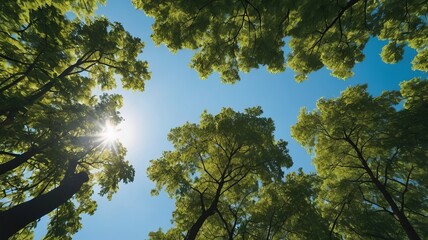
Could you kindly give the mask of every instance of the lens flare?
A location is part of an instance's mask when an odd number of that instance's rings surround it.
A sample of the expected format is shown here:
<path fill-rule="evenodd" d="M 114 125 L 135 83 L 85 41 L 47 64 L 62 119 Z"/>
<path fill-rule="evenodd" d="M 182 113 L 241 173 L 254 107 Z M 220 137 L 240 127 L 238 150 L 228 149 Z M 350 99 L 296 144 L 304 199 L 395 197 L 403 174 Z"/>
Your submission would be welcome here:
<path fill-rule="evenodd" d="M 118 140 L 119 134 L 119 130 L 113 125 L 109 122 L 107 121 L 101 134 L 101 136 L 104 142 L 107 143 L 112 143 Z"/>

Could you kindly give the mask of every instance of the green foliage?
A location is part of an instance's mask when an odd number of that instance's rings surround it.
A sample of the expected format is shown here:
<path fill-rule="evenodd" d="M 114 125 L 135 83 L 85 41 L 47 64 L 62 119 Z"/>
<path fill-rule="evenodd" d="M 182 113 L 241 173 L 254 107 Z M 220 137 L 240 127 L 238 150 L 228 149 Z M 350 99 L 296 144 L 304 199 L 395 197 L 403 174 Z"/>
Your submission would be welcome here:
<path fill-rule="evenodd" d="M 61 184 L 71 174 L 86 172 L 91 177 L 69 201 L 51 213 L 46 239 L 71 239 L 72 235 L 81 228 L 80 214 L 93 214 L 96 208 L 96 202 L 91 199 L 94 185 L 100 185 L 100 195 L 105 195 L 110 199 L 117 190 L 119 181 L 127 183 L 132 181 L 135 173 L 131 164 L 123 159 L 127 150 L 118 142 L 107 144 L 101 139 L 100 135 L 106 122 L 116 125 L 122 121 L 118 111 L 122 104 L 122 96 L 104 94 L 98 97 L 92 95 L 92 90 L 97 85 L 104 89 L 112 89 L 116 87 L 116 79 L 121 80 L 123 88 L 144 91 L 144 82 L 150 78 L 146 61 L 136 60 L 144 45 L 141 40 L 132 36 L 118 23 L 111 23 L 105 18 L 91 16 L 97 5 L 106 1 L 68 1 L 11 1 L 7 0 L 0 3 L 0 68 L 0 166 L 18 159 L 25 159 L 20 163 L 0 176 L 1 186 L 0 211 L 13 208 L 28 200 L 50 191 Z M 16 235 L 12 239 L 29 239 L 36 224 L 30 224 Z M 65 14 L 75 14 L 79 18 L 69 19 Z"/>
<path fill-rule="evenodd" d="M 326 220 L 324 220 L 316 206 L 314 200 L 317 196 L 319 189 L 319 180 L 315 174 L 304 174 L 300 168 L 298 172 L 292 172 L 286 176 L 285 182 L 276 184 L 271 184 L 261 189 L 256 202 L 252 207 L 248 209 L 249 218 L 245 227 L 240 233 L 240 239 L 326 239 L 328 235 L 328 225 Z"/>
<path fill-rule="evenodd" d="M 10 240 L 33 240 L 34 238 L 32 229 L 29 227 L 28 227 L 21 230 L 16 234 L 13 236 L 8 239 Z M 34 225 L 37 223 L 31 223 Z"/>
<path fill-rule="evenodd" d="M 400 84 L 401 91 L 386 91 L 376 98 L 368 94 L 365 85 L 347 88 L 337 99 L 320 99 L 317 104 L 317 109 L 311 112 L 301 111 L 298 122 L 292 129 L 292 136 L 314 154 L 313 162 L 319 175 L 323 180 L 318 200 L 324 215 L 330 217 L 332 231 L 351 239 L 373 239 L 377 238 L 396 239 L 405 239 L 411 230 L 402 224 L 407 220 L 423 240 L 428 236 L 426 226 L 428 222 L 428 205 L 426 199 L 428 189 L 426 185 L 428 174 L 426 170 L 426 163 L 428 159 L 428 125 L 428 80 L 413 79 Z M 403 108 L 396 105 L 403 102 Z"/>
<path fill-rule="evenodd" d="M 382 48 L 381 56 L 383 61 L 387 63 L 396 63 L 402 59 L 403 58 L 404 50 L 404 44 L 400 44 L 398 45 L 392 42 L 390 42 Z"/>
<path fill-rule="evenodd" d="M 257 196 L 258 187 L 281 182 L 283 178 L 283 167 L 290 167 L 292 162 L 283 140 L 275 141 L 273 136 L 274 126 L 272 119 L 261 117 L 262 111 L 258 106 L 254 108 L 246 109 L 244 113 L 236 112 L 229 108 L 224 108 L 218 115 L 212 115 L 206 112 L 203 113 L 199 124 L 187 123 L 180 127 L 172 129 L 167 138 L 174 144 L 174 150 L 164 152 L 162 157 L 151 161 L 151 165 L 148 169 L 149 178 L 157 184 L 152 194 L 158 194 L 160 190 L 164 188 L 168 194 L 176 200 L 176 208 L 173 215 L 174 228 L 170 229 L 165 234 L 160 231 L 149 235 L 154 239 L 178 239 L 183 237 L 196 221 L 206 214 L 211 214 L 204 222 L 198 234 L 202 239 L 214 232 L 216 236 L 235 236 L 240 225 L 245 219 L 246 212 Z"/>
<path fill-rule="evenodd" d="M 266 66 L 269 71 L 274 73 L 284 71 L 286 64 L 294 70 L 297 81 L 303 81 L 308 74 L 325 66 L 332 71 L 333 76 L 344 79 L 353 76 L 352 69 L 357 62 L 361 62 L 364 58 L 363 50 L 370 36 L 389 41 L 380 54 L 385 62 L 394 63 L 400 60 L 403 54 L 403 46 L 408 46 L 418 51 L 412 64 L 415 70 L 427 71 L 427 35 L 426 16 L 428 8 L 425 0 L 402 0 L 382 1 L 342 0 L 294 1 L 290 0 L 276 1 L 247 0 L 243 1 L 183 1 L 172 0 L 159 2 L 154 0 L 133 0 L 133 5 L 155 19 L 152 38 L 156 44 L 164 44 L 171 50 L 188 49 L 197 50 L 191 61 L 191 67 L 198 71 L 201 77 L 205 78 L 214 71 L 219 73 L 223 82 L 232 83 L 240 79 L 237 71 L 247 72 L 262 65 Z M 292 51 L 284 58 L 284 47 L 287 42 Z"/>

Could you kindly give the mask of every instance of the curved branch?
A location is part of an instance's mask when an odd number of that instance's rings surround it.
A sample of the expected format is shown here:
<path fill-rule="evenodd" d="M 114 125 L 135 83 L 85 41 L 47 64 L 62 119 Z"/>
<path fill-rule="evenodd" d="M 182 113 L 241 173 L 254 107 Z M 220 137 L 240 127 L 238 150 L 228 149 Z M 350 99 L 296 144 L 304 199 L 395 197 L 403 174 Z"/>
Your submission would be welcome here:
<path fill-rule="evenodd" d="M 357 3 L 361 0 L 350 0 L 341 10 L 338 14 L 329 25 L 328 24 L 324 30 L 325 31 L 320 32 L 321 35 L 319 39 L 316 41 L 315 40 L 314 44 L 310 47 L 311 53 L 315 47 L 316 46 L 320 44 L 325 35 L 334 25 L 337 21 L 340 21 L 340 19 L 347 10 L 351 8 Z"/>

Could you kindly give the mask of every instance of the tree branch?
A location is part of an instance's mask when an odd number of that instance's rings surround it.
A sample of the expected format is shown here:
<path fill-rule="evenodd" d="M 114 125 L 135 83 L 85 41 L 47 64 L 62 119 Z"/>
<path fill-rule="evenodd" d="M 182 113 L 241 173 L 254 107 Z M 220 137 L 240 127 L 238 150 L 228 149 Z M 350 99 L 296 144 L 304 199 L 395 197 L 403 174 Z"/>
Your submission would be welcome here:
<path fill-rule="evenodd" d="M 311 53 L 315 46 L 316 46 L 320 44 L 325 35 L 334 25 L 337 21 L 339 21 L 343 14 L 349 9 L 361 0 L 350 0 L 339 12 L 337 16 L 335 17 L 331 23 L 326 26 L 325 30 L 321 32 L 321 35 L 319 39 L 313 43 L 314 44 L 310 47 Z"/>
<path fill-rule="evenodd" d="M 414 166 L 412 165 L 407 175 L 406 181 L 404 187 L 405 185 L 405 187 L 401 195 L 401 210 L 403 213 L 405 202 L 405 194 L 407 193 L 409 184 L 410 177 L 412 172 L 414 168 Z"/>

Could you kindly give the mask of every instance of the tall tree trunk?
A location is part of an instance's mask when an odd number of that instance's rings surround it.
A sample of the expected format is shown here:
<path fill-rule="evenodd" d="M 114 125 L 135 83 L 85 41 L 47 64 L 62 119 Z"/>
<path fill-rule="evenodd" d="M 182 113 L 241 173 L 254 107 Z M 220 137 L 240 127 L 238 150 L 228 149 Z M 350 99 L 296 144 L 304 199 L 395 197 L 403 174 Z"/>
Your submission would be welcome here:
<path fill-rule="evenodd" d="M 42 217 L 66 202 L 76 193 L 79 191 L 83 184 L 89 180 L 88 173 L 82 172 L 65 178 L 58 187 L 47 193 L 34 198 L 24 203 L 18 205 L 0 213 L 0 239 L 7 239 L 30 223 Z"/>
<path fill-rule="evenodd" d="M 192 226 L 188 232 L 185 239 L 188 240 L 192 240 L 196 239 L 196 237 L 200 229 L 205 221 L 211 216 L 215 214 L 215 209 L 211 209 L 213 208 L 211 207 L 205 211 L 201 214 L 197 220 Z"/>
<path fill-rule="evenodd" d="M 394 200 L 392 196 L 388 191 L 385 186 L 378 179 L 368 165 L 367 162 L 362 153 L 355 143 L 348 137 L 346 135 L 346 141 L 352 146 L 356 153 L 363 167 L 369 176 L 372 182 L 376 187 L 382 194 L 384 198 L 388 203 L 391 208 L 394 215 L 400 224 L 410 240 L 421 240 L 418 234 L 413 227 L 405 214 L 400 209 Z"/>
<path fill-rule="evenodd" d="M 421 240 L 421 239 L 411 224 L 406 216 L 403 211 L 401 211 L 390 194 L 382 183 L 377 179 L 373 179 L 374 183 L 379 190 L 382 194 L 390 206 L 392 210 L 394 215 L 399 222 L 402 227 L 410 240 Z"/>
<path fill-rule="evenodd" d="M 203 224 L 208 218 L 216 213 L 217 207 L 221 193 L 224 183 L 224 174 L 222 180 L 217 188 L 215 196 L 208 209 L 202 211 L 202 213 L 198 218 L 196 222 L 195 222 L 187 233 L 185 239 L 188 240 L 192 240 L 196 239 L 196 237 L 199 231 Z"/>

